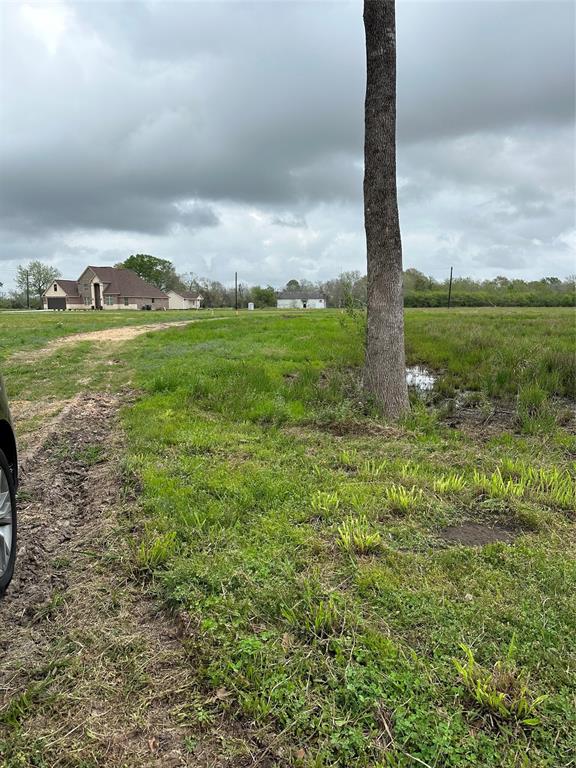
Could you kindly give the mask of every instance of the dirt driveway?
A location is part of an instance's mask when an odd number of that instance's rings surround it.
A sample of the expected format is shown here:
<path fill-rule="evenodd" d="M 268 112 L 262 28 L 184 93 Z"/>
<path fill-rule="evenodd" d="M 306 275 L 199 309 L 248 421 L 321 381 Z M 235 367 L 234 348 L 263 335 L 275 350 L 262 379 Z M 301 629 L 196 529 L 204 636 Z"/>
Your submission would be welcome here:
<path fill-rule="evenodd" d="M 24 766 L 137 768 L 141 766 L 193 766 L 209 768 L 283 765 L 276 755 L 273 760 L 273 743 L 221 710 L 228 692 L 204 690 L 196 675 L 197 661 L 190 655 L 186 623 L 165 613 L 132 565 L 131 541 L 138 528 L 138 503 L 134 488 L 121 471 L 122 438 L 118 425 L 118 408 L 134 396 L 129 392 L 113 394 L 79 394 L 40 435 L 23 458 L 20 504 L 19 547 L 16 576 L 0 607 L 0 765 L 7 768 Z"/>
<path fill-rule="evenodd" d="M 195 320 L 185 320 L 132 326 L 127 326 L 103 329 L 89 332 L 72 334 L 56 339 L 40 349 L 34 350 L 23 350 L 12 355 L 10 359 L 30 361 L 40 359 L 49 355 L 61 348 L 84 341 L 101 342 L 125 342 L 144 334 L 176 327 L 181 327 L 199 322 Z"/>

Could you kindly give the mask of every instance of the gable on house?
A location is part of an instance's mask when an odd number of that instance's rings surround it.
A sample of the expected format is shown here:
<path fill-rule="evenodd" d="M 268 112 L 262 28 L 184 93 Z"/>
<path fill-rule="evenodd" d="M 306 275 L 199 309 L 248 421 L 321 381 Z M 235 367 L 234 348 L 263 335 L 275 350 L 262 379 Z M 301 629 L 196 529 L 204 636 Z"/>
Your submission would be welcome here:
<path fill-rule="evenodd" d="M 83 303 L 78 291 L 78 285 L 77 281 L 70 280 L 56 279 L 46 290 L 43 296 L 43 303 L 45 308 L 52 309 L 64 310 L 72 306 L 83 308 Z"/>
<path fill-rule="evenodd" d="M 147 307 L 154 309 L 168 309 L 168 295 L 144 280 L 131 270 L 123 268 L 112 267 L 88 266 L 76 281 L 66 280 L 57 280 L 45 293 L 43 297 L 44 307 L 48 309 L 139 309 Z"/>
<path fill-rule="evenodd" d="M 326 308 L 326 302 L 324 297 L 319 291 L 309 291 L 295 290 L 293 291 L 283 291 L 277 293 L 277 308 L 288 309 L 322 309 Z"/>

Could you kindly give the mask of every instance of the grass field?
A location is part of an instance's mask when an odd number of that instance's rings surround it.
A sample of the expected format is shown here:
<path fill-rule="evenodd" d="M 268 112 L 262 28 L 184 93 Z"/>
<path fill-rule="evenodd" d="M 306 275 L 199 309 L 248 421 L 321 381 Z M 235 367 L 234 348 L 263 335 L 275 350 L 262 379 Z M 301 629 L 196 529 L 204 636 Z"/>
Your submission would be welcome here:
<path fill-rule="evenodd" d="M 384 425 L 362 397 L 357 369 L 362 359 L 362 320 L 335 313 L 252 314 L 144 335 L 114 353 L 118 366 L 95 365 L 91 387 L 135 386 L 140 398 L 124 410 L 126 482 L 139 493 L 131 567 L 144 586 L 190 617 L 189 652 L 203 697 L 193 704 L 198 723 L 213 721 L 223 709 L 271 733 L 274 754 L 294 767 L 403 766 L 529 768 L 569 766 L 576 747 L 575 667 L 576 597 L 576 438 L 574 432 L 574 313 L 570 310 L 463 310 L 407 310 L 407 362 L 423 364 L 438 372 L 437 386 L 428 403 L 414 395 L 412 413 L 399 425 Z M 85 343 L 51 355 L 41 387 L 32 364 L 5 365 L 13 397 L 68 396 L 81 386 L 81 369 L 93 346 Z M 43 315 L 24 321 L 15 343 L 29 348 L 70 329 L 55 328 Z M 85 319 L 52 318 L 52 323 L 101 322 L 89 314 Z"/>
<path fill-rule="evenodd" d="M 172 331 L 137 342 L 127 354 L 145 396 L 124 415 L 130 443 L 129 468 L 142 482 L 143 535 L 135 556 L 139 568 L 168 602 L 191 613 L 195 629 L 190 647 L 206 689 L 224 689 L 226 705 L 274 731 L 295 765 L 326 766 L 376 765 L 491 766 L 567 766 L 574 749 L 574 637 L 576 633 L 574 534 L 576 440 L 574 434 L 557 425 L 550 396 L 573 396 L 573 368 L 570 364 L 571 312 L 505 311 L 407 312 L 408 359 L 444 370 L 444 393 L 456 384 L 485 396 L 506 394 L 519 410 L 517 423 L 461 431 L 445 426 L 441 410 L 415 404 L 411 415 L 398 427 L 383 426 L 359 399 L 352 368 L 362 359 L 354 327 L 333 315 L 251 318 L 214 326 Z M 506 542 L 456 544 L 443 534 L 467 523 L 499 528 Z M 468 654 L 470 647 L 474 662 L 458 671 Z M 522 402 L 533 396 L 526 413 Z"/>
<path fill-rule="evenodd" d="M 189 311 L 172 310 L 168 312 L 123 311 L 104 311 L 100 312 L 82 311 L 59 312 L 33 311 L 0 311 L 0 361 L 17 351 L 42 347 L 48 343 L 64 336 L 132 325 L 150 324 L 180 320 L 199 319 L 230 314 L 230 310 L 207 310 L 194 314 Z"/>

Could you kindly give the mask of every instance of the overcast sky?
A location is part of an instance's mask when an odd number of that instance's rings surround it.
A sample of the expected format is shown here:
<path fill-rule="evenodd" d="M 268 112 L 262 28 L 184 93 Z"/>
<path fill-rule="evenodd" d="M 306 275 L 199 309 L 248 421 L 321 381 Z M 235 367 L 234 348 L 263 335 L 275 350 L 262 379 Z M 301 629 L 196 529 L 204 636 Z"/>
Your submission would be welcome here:
<path fill-rule="evenodd" d="M 280 285 L 290 278 L 324 279 L 347 269 L 366 270 L 362 207 L 363 101 L 366 80 L 361 0 L 285 2 L 181 2 L 151 1 L 34 3 L 18 0 L 1 4 L 0 225 L 0 281 L 10 288 L 17 264 L 35 258 L 55 264 L 66 278 L 76 278 L 86 264 L 112 264 L 140 251 L 172 260 L 179 270 L 230 282 L 236 269 L 246 282 Z M 423 2 L 397 1 L 398 91 L 398 166 L 404 263 L 443 279 L 453 264 L 456 274 L 489 277 L 499 274 L 529 278 L 576 273 L 575 172 L 575 6 L 573 2 L 498 0 Z"/>

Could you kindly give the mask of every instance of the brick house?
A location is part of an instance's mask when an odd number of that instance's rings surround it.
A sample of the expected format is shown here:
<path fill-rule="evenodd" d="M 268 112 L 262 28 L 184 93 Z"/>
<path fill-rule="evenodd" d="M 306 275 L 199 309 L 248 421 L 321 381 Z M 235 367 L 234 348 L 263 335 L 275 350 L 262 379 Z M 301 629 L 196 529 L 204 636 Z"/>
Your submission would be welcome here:
<path fill-rule="evenodd" d="M 168 309 L 169 303 L 168 295 L 156 287 L 148 283 L 131 270 L 123 268 L 112 267 L 88 266 L 76 281 L 56 279 L 43 294 L 43 308 L 48 309 L 57 309 L 61 310 L 72 309 L 141 309 L 147 307 L 153 309 Z"/>

